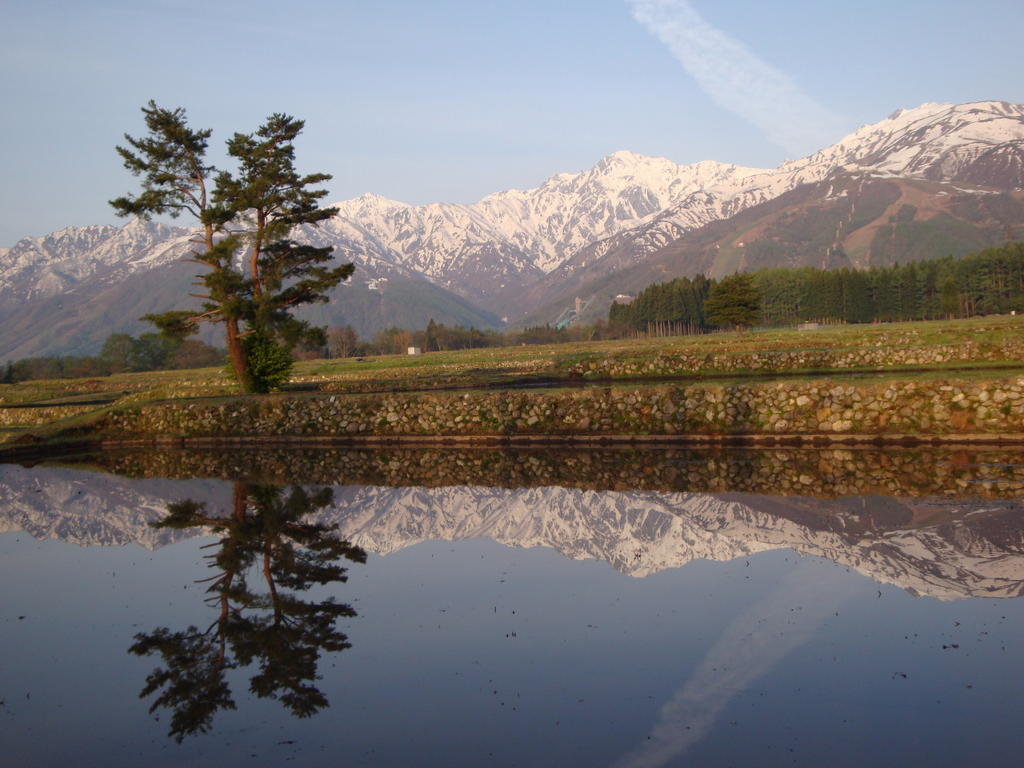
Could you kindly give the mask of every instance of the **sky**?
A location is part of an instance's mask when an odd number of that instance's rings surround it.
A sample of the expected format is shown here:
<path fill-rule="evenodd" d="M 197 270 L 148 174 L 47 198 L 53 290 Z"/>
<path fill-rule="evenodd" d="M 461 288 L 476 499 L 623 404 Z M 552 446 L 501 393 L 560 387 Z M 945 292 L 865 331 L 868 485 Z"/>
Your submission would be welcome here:
<path fill-rule="evenodd" d="M 469 203 L 497 190 L 535 187 L 555 173 L 584 171 L 610 152 L 626 149 L 684 164 L 708 159 L 766 168 L 812 152 L 896 110 L 927 102 L 1024 101 L 1023 3 L 1018 0 L 773 0 L 215 0 L 3 0 L 5 39 L 0 51 L 0 248 L 68 226 L 119 223 L 106 201 L 138 188 L 113 150 L 125 135 L 145 133 L 140 108 L 151 99 L 164 107 L 184 107 L 194 128 L 212 128 L 211 158 L 224 166 L 223 143 L 233 132 L 252 133 L 269 113 L 284 112 L 307 121 L 297 145 L 297 162 L 302 171 L 331 173 L 328 201 L 343 200 L 370 192 L 414 204 L 440 201 Z"/>

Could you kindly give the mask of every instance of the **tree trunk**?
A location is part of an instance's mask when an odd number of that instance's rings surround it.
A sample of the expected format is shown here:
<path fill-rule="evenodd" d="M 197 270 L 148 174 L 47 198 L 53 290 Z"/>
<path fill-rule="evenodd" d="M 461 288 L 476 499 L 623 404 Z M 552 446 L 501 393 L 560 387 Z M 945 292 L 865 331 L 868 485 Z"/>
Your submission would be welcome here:
<path fill-rule="evenodd" d="M 237 319 L 228 317 L 225 321 L 226 331 L 226 339 L 229 358 L 235 377 L 244 393 L 251 393 L 253 389 L 253 383 L 249 372 L 247 359 L 241 341 Z"/>
<path fill-rule="evenodd" d="M 224 318 L 226 330 L 226 342 L 230 363 L 235 377 L 244 393 L 251 393 L 253 389 L 252 379 L 249 372 L 248 363 L 241 341 L 237 318 Z M 204 234 L 205 244 L 208 252 L 214 248 L 214 229 L 212 224 L 206 223 L 204 227 Z"/>

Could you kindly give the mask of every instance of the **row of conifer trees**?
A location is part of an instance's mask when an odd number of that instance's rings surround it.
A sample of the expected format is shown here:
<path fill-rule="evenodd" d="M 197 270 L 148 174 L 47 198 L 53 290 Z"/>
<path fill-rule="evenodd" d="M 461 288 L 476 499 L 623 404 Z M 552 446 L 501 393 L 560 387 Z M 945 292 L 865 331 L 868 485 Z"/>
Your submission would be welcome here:
<path fill-rule="evenodd" d="M 784 326 L 806 321 L 859 323 L 935 319 L 1024 311 L 1024 243 L 1015 242 L 960 258 L 949 257 L 866 269 L 773 268 L 756 271 L 751 276 L 759 298 L 759 315 L 756 324 L 764 326 Z M 644 332 L 661 324 L 675 324 L 690 328 L 709 330 L 712 326 L 707 317 L 705 305 L 717 282 L 701 275 L 650 285 L 629 305 L 612 304 L 608 323 L 614 328 Z"/>

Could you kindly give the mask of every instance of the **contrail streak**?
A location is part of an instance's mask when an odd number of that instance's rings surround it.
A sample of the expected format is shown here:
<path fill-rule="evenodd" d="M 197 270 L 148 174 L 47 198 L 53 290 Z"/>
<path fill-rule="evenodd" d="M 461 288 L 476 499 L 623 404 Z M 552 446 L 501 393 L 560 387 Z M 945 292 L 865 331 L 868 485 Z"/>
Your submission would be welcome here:
<path fill-rule="evenodd" d="M 761 129 L 769 139 L 798 158 L 834 142 L 844 132 L 841 120 L 810 97 L 787 75 L 759 58 L 744 45 L 708 23 L 687 0 L 626 0 L 632 10 L 632 15 L 665 45 L 704 91 L 720 106 L 738 115 Z"/>

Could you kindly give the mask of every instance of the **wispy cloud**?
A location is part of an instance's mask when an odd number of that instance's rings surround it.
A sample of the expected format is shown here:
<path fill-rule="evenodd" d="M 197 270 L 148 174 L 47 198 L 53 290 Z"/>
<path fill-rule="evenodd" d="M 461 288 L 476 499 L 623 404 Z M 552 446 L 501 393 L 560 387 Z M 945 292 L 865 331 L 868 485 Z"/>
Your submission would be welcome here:
<path fill-rule="evenodd" d="M 719 105 L 757 126 L 769 139 L 797 157 L 808 154 L 837 140 L 842 135 L 842 123 L 838 117 L 813 100 L 787 75 L 761 59 L 740 42 L 705 21 L 688 0 L 626 0 L 634 17 L 665 45 L 704 91 Z"/>

